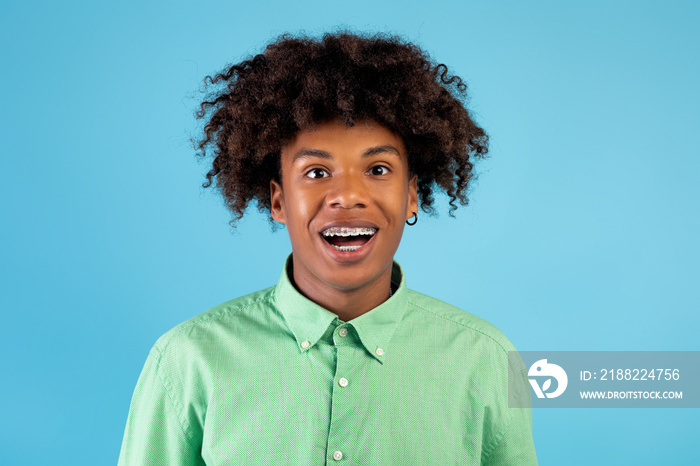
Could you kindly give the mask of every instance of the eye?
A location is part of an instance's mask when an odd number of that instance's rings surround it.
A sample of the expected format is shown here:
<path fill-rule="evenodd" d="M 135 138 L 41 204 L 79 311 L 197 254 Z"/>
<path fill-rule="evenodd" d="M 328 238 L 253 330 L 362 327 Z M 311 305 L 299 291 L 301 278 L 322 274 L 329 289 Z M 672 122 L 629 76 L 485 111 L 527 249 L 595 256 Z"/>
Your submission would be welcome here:
<path fill-rule="evenodd" d="M 380 176 L 388 174 L 390 172 L 389 168 L 383 165 L 377 165 L 370 168 L 369 172 L 371 175 Z"/>
<path fill-rule="evenodd" d="M 313 179 L 324 178 L 330 176 L 329 174 L 326 170 L 319 168 L 314 168 L 306 172 L 305 176 Z"/>

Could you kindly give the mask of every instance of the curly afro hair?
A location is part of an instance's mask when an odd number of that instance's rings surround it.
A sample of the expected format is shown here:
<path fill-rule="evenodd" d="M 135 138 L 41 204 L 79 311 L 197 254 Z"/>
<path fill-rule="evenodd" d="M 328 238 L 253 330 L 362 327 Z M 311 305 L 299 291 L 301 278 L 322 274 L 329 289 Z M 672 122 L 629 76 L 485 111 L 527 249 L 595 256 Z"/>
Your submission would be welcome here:
<path fill-rule="evenodd" d="M 449 197 L 451 216 L 458 204 L 466 205 L 468 185 L 473 176 L 473 159 L 487 155 L 489 137 L 474 121 L 463 104 L 467 87 L 460 77 L 449 75 L 445 64 L 435 64 L 422 49 L 397 37 L 340 32 L 326 35 L 319 39 L 285 34 L 267 46 L 264 52 L 204 79 L 205 89 L 209 91 L 195 116 L 205 121 L 204 137 L 195 143 L 200 157 L 213 153 L 213 163 L 203 187 L 211 187 L 213 179 L 233 214 L 232 227 L 240 220 L 250 203 L 255 200 L 259 211 L 270 213 L 270 180 L 281 181 L 280 156 L 282 147 L 291 141 L 299 131 L 329 120 L 339 119 L 349 126 L 363 120 L 375 121 L 399 135 L 407 148 L 410 174 L 417 175 L 419 201 L 423 211 L 434 214 L 434 189 L 442 189 Z"/>

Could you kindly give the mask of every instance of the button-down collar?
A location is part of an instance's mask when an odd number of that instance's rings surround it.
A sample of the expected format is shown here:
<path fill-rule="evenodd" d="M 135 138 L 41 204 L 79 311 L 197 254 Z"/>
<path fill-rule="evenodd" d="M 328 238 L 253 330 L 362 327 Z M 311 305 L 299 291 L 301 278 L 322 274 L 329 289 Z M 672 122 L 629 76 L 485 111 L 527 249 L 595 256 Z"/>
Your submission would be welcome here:
<path fill-rule="evenodd" d="M 309 351 L 326 332 L 331 324 L 338 326 L 341 322 L 336 315 L 305 297 L 296 289 L 289 278 L 289 270 L 291 270 L 291 254 L 286 261 L 285 266 L 275 290 L 275 299 L 277 306 L 294 336 L 300 351 Z M 349 321 L 346 325 L 354 327 L 362 344 L 370 355 L 382 363 L 390 351 L 389 345 L 397 325 L 403 317 L 407 307 L 407 294 L 405 278 L 401 268 L 394 260 L 392 268 L 392 284 L 399 283 L 398 287 L 391 297 L 375 308 Z"/>

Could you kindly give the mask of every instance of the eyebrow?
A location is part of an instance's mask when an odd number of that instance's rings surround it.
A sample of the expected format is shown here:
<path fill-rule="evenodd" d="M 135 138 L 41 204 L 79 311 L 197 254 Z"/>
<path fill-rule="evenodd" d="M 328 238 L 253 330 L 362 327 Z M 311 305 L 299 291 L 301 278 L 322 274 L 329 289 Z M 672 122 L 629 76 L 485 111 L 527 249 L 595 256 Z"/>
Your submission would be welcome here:
<path fill-rule="evenodd" d="M 300 150 L 293 156 L 292 163 L 294 163 L 299 159 L 303 158 L 316 157 L 324 159 L 331 159 L 333 158 L 332 154 L 326 151 L 318 149 L 306 149 L 304 148 Z M 372 156 L 386 153 L 393 154 L 400 157 L 400 153 L 398 149 L 391 145 L 381 145 L 368 148 L 362 153 L 362 158 L 366 158 Z"/>

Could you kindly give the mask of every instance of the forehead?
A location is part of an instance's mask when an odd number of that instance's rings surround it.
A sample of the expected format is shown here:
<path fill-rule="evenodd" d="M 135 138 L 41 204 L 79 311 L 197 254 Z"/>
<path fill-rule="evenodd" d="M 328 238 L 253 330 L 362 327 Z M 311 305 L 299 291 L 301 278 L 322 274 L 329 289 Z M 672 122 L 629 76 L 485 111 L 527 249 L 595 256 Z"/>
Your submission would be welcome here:
<path fill-rule="evenodd" d="M 339 121 L 332 121 L 319 124 L 315 127 L 302 130 L 296 135 L 294 139 L 284 146 L 281 151 L 282 165 L 291 165 L 305 158 L 314 157 L 329 159 L 348 157 L 358 158 L 367 158 L 380 154 L 394 155 L 406 161 L 406 150 L 401 137 L 384 126 L 371 121 L 361 121 L 350 127 Z"/>

